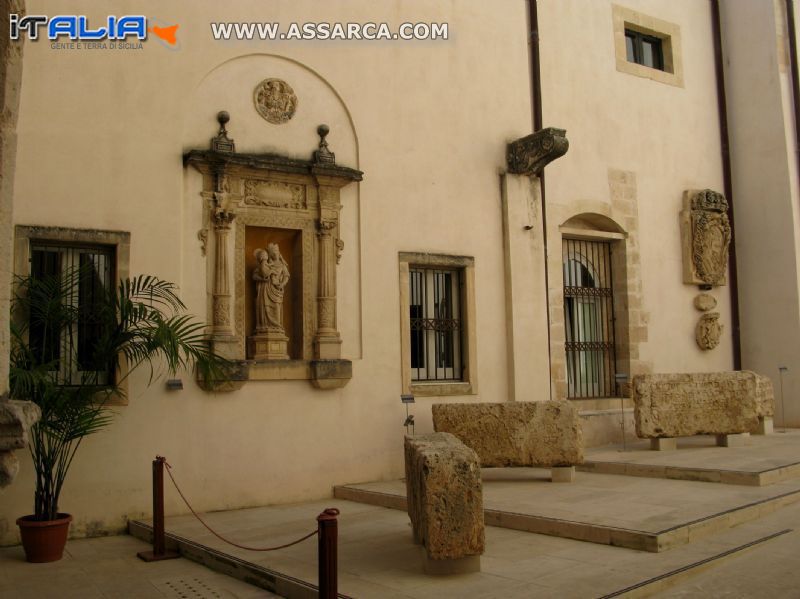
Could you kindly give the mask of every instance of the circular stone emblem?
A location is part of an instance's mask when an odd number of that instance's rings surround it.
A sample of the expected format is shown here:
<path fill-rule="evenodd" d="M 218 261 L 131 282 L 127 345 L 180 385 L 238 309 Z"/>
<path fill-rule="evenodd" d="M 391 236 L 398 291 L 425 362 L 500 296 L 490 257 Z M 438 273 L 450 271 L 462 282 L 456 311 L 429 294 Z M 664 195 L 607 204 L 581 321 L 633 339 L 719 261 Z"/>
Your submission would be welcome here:
<path fill-rule="evenodd" d="M 290 85 L 283 80 L 272 78 L 264 80 L 257 85 L 254 91 L 254 100 L 256 108 L 260 115 L 272 124 L 282 124 L 288 122 L 293 116 L 296 110 L 298 99 Z"/>

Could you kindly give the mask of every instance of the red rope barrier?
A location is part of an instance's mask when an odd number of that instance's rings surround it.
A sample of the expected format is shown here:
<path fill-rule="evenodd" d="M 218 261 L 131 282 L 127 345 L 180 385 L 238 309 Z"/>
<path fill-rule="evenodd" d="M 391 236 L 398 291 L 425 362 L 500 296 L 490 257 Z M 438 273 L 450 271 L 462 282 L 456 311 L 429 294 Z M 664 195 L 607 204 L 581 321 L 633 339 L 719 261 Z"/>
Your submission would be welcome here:
<path fill-rule="evenodd" d="M 264 548 L 259 548 L 242 545 L 232 541 L 224 537 L 212 529 L 196 512 L 186 498 L 175 480 L 171 472 L 171 466 L 165 460 L 166 470 L 176 489 L 180 496 L 191 512 L 203 525 L 210 532 L 215 536 L 224 542 L 241 549 L 252 551 L 263 552 L 278 550 L 292 546 L 318 534 L 318 529 L 292 542 L 279 546 Z"/>

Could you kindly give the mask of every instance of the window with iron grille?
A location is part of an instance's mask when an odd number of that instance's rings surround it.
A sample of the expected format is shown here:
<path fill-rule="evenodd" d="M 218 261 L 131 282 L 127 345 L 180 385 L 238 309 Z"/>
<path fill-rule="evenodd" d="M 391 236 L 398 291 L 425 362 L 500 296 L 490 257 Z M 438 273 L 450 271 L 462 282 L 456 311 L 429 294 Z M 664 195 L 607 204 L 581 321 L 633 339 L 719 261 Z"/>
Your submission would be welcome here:
<path fill-rule="evenodd" d="M 610 397 L 615 395 L 615 363 L 613 295 L 611 265 L 611 243 L 605 242 L 563 239 L 563 250 L 565 337 L 568 388 L 568 398 Z"/>
<path fill-rule="evenodd" d="M 86 381 L 86 375 L 90 373 L 92 383 L 105 384 L 111 381 L 113 371 L 110 364 L 98 362 L 99 358 L 93 351 L 94 343 L 102 332 L 96 309 L 114 279 L 115 250 L 110 246 L 59 245 L 32 241 L 30 256 L 32 277 L 40 279 L 56 277 L 63 282 L 74 277 L 75 284 L 63 284 L 61 288 L 67 291 L 62 299 L 67 309 L 75 311 L 76 317 L 71 319 L 72 324 L 68 329 L 56 332 L 44 330 L 42 326 L 33 320 L 28 332 L 31 346 L 42 362 L 52 362 L 54 366 L 53 373 L 59 383 L 66 385 L 76 385 Z"/>
<path fill-rule="evenodd" d="M 462 381 L 462 327 L 460 297 L 462 271 L 458 269 L 454 270 L 414 267 L 409 267 L 410 346 L 411 381 Z"/>

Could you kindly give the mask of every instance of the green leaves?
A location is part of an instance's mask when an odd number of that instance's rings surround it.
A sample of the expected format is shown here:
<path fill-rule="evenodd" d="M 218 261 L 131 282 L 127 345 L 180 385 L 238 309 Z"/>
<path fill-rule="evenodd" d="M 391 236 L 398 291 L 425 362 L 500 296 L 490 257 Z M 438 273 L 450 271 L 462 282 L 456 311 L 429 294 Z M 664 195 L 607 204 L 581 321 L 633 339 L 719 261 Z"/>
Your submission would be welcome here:
<path fill-rule="evenodd" d="M 10 365 L 10 393 L 12 397 L 32 401 L 41 407 L 42 419 L 34 426 L 30 448 L 37 474 L 35 513 L 42 520 L 55 519 L 60 491 L 73 458 L 83 438 L 102 430 L 112 422 L 113 415 L 107 406 L 109 398 L 123 394 L 122 382 L 141 366 L 149 370 L 149 385 L 159 376 L 195 366 L 206 381 L 223 379 L 231 364 L 214 353 L 204 334 L 205 324 L 184 313 L 186 308 L 172 283 L 147 275 L 121 280 L 116 288 L 99 290 L 89 305 L 79 305 L 82 269 L 72 269 L 57 276 L 18 278 L 12 300 L 12 343 Z M 88 320 L 96 333 L 79 348 L 77 328 Z"/>

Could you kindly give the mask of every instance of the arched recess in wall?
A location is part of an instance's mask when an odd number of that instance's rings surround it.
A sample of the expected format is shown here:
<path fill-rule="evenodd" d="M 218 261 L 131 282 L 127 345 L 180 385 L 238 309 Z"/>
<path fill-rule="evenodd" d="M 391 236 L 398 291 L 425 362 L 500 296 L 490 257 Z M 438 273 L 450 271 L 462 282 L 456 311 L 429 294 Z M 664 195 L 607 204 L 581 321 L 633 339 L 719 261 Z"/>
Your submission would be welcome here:
<path fill-rule="evenodd" d="M 562 326 L 552 326 L 553 330 L 558 332 L 558 338 L 553 340 L 557 350 L 553 356 L 554 361 L 561 361 L 561 366 L 553 369 L 562 379 L 556 381 L 560 396 L 572 399 L 587 399 L 616 397 L 626 394 L 626 389 L 620 387 L 617 374 L 631 374 L 631 342 L 629 316 L 630 292 L 629 284 L 628 233 L 610 216 L 592 212 L 584 212 L 570 217 L 559 226 L 562 248 L 562 261 L 560 294 L 563 311 L 556 312 L 563 319 Z"/>
<path fill-rule="evenodd" d="M 237 154 L 274 154 L 308 161 L 319 145 L 318 126 L 325 123 L 330 129 L 327 141 L 338 165 L 359 169 L 359 152 L 357 132 L 346 103 L 330 82 L 310 67 L 288 57 L 266 54 L 250 54 L 230 59 L 210 69 L 186 98 L 181 150 L 206 149 L 219 127 L 215 116 L 222 110 L 229 112 L 228 135 L 234 141 Z M 337 270 L 337 320 L 342 339 L 342 358 L 359 359 L 362 354 L 361 305 L 360 208 L 359 183 L 341 188 L 340 238 L 344 244 Z M 208 223 L 202 209 L 202 176 L 192 168 L 184 170 L 184 197 L 185 249 L 184 272 L 191 273 L 207 269 L 204 246 L 208 243 Z M 265 79 L 278 79 L 288 83 L 297 99 L 294 115 L 286 122 L 274 125 L 259 114 L 254 98 L 255 88 Z M 185 276 L 186 286 L 196 286 L 190 292 L 193 297 L 205 297 L 212 292 L 199 277 Z"/>

